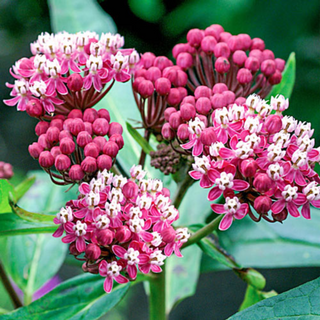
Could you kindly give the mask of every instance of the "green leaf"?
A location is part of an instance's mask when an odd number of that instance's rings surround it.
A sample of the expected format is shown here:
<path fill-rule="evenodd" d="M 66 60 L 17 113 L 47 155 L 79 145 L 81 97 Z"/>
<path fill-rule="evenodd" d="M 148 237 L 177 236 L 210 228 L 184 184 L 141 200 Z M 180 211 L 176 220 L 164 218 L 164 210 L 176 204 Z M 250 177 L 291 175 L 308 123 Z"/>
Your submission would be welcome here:
<path fill-rule="evenodd" d="M 302 319 L 306 320 L 313 319 L 320 319 L 320 306 L 319 302 L 320 290 L 320 278 L 318 278 L 286 292 L 264 300 L 230 317 L 229 320 L 241 320 L 245 319 L 264 320 L 289 320 Z"/>
<path fill-rule="evenodd" d="M 183 258 L 179 258 L 173 255 L 166 261 L 166 306 L 167 314 L 175 306 L 181 301 L 186 298 L 193 295 L 195 293 L 198 281 L 200 269 L 201 251 L 196 246 L 191 246 L 183 250 Z"/>
<path fill-rule="evenodd" d="M 50 224 L 42 224 L 29 222 L 22 219 L 13 213 L 8 213 L 0 215 L 0 236 L 10 236 L 27 234 L 46 233 L 53 233 L 57 228 L 57 226 Z"/>
<path fill-rule="evenodd" d="M 0 214 L 2 213 L 6 213 L 11 211 L 11 208 L 9 204 L 9 193 L 13 194 L 14 196 L 14 190 L 12 185 L 5 179 L 0 179 Z"/>
<path fill-rule="evenodd" d="M 296 218 L 289 216 L 282 224 L 278 223 L 273 224 L 263 221 L 256 223 L 247 217 L 234 223 L 231 228 L 223 232 L 219 232 L 219 237 L 220 245 L 229 253 L 234 257 L 236 261 L 245 267 L 269 268 L 290 267 L 320 266 L 320 240 L 319 236 L 320 222 L 320 210 L 311 207 L 311 221 L 307 220 L 302 217 Z M 209 271 L 208 261 L 206 261 L 206 270 Z M 212 268 L 216 268 L 215 264 Z"/>
<path fill-rule="evenodd" d="M 128 3 L 133 13 L 140 18 L 148 22 L 152 22 L 154 23 L 158 21 L 165 13 L 165 8 L 164 3 L 160 0 L 129 0 Z"/>
<path fill-rule="evenodd" d="M 277 294 L 275 291 L 265 292 L 260 291 L 253 287 L 249 285 L 248 286 L 245 295 L 244 300 L 241 305 L 239 309 L 239 311 L 241 311 L 263 300 L 277 295 Z"/>
<path fill-rule="evenodd" d="M 286 63 L 286 65 L 284 71 L 282 75 L 282 81 L 278 84 L 273 87 L 272 90 L 266 99 L 270 99 L 272 96 L 274 97 L 279 94 L 283 95 L 286 98 L 290 98 L 295 82 L 296 64 L 295 54 L 296 53 L 292 52 L 289 57 Z"/>
<path fill-rule="evenodd" d="M 117 29 L 113 20 L 99 5 L 95 0 L 50 0 L 48 1 L 51 25 L 54 32 L 65 31 L 72 33 L 76 33 L 82 31 L 96 31 L 98 34 L 107 32 L 116 33 Z"/>
<path fill-rule="evenodd" d="M 141 147 L 146 154 L 150 154 L 151 151 L 154 151 L 150 144 L 145 140 L 137 130 L 132 127 L 130 123 L 126 122 L 126 126 L 129 133 L 134 139 Z"/>
<path fill-rule="evenodd" d="M 22 198 L 22 197 L 31 187 L 34 183 L 36 179 L 36 177 L 35 176 L 31 176 L 23 181 L 17 186 L 15 187 L 15 191 L 16 199 L 17 201 Z"/>
<path fill-rule="evenodd" d="M 131 86 L 131 82 L 123 83 L 118 83 L 116 82 L 106 97 L 99 102 L 96 107 L 97 110 L 104 108 L 108 110 L 110 114 L 111 120 L 120 123 L 126 129 L 126 122 L 130 119 L 140 119 L 140 114 L 136 105 L 133 95 Z M 139 159 L 141 150 L 127 130 L 124 130 L 122 135 L 125 143 L 124 147 L 117 156 L 117 160 L 127 173 L 129 171 L 133 164 L 138 164 Z"/>
<path fill-rule="evenodd" d="M 35 301 L 28 306 L 19 309 L 14 312 L 2 316 L 1 320 L 19 319 L 30 320 L 42 320 L 70 319 L 74 320 L 81 319 L 88 319 L 92 320 L 97 319 L 114 307 L 125 295 L 130 285 L 129 284 L 116 286 L 110 294 L 106 294 L 103 289 L 104 278 L 98 275 L 87 274 L 76 277 L 61 284 L 40 299 Z"/>

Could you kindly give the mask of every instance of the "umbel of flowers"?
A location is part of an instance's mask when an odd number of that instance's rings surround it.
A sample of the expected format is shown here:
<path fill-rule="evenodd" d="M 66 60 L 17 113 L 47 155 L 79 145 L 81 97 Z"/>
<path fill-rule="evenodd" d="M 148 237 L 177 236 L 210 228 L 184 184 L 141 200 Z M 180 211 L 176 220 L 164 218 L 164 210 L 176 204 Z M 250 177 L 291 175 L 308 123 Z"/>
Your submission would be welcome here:
<path fill-rule="evenodd" d="M 315 163 L 320 161 L 320 149 L 314 148 L 315 142 L 312 138 L 313 132 L 310 123 L 298 121 L 290 116 L 283 116 L 282 112 L 288 108 L 290 102 L 282 96 L 272 97 L 270 104 L 256 95 L 250 95 L 243 105 L 234 104 L 228 107 L 217 109 L 212 113 L 212 123 L 208 123 L 205 118 L 195 116 L 189 120 L 187 127 L 188 135 L 188 142 L 180 146 L 184 149 L 191 149 L 194 157 L 193 171 L 188 172 L 192 178 L 200 181 L 200 187 L 210 189 L 208 196 L 209 201 L 217 200 L 222 195 L 225 199 L 225 204 L 211 204 L 211 208 L 218 214 L 224 214 L 219 227 L 224 230 L 229 228 L 234 218 L 241 219 L 247 214 L 256 222 L 262 218 L 270 222 L 282 221 L 287 218 L 288 213 L 294 217 L 300 216 L 299 208 L 301 207 L 301 214 L 305 219 L 310 219 L 310 204 L 316 207 L 320 207 L 320 197 L 319 176 L 314 170 Z M 253 213 L 252 208 L 256 211 L 257 215 Z"/>
<path fill-rule="evenodd" d="M 172 223 L 178 219 L 180 213 L 171 203 L 169 191 L 162 186 L 162 181 L 155 179 L 144 179 L 146 173 L 141 166 L 133 166 L 130 172 L 131 178 L 127 179 L 120 175 L 114 175 L 108 170 L 99 171 L 98 175 L 88 183 L 81 183 L 79 187 L 80 194 L 77 200 L 68 201 L 65 207 L 61 209 L 54 220 L 55 223 L 60 225 L 54 234 L 55 238 L 66 234 L 61 240 L 65 243 L 70 243 L 70 253 L 80 260 L 84 260 L 83 271 L 98 274 L 105 278 L 104 289 L 108 293 L 112 290 L 113 280 L 119 283 L 125 283 L 136 279 L 137 269 L 146 274 L 151 271 L 157 273 L 161 272 L 164 260 L 174 252 L 178 257 L 182 256 L 179 250 L 184 242 L 188 241 L 189 235 L 187 228 L 174 229 Z"/>

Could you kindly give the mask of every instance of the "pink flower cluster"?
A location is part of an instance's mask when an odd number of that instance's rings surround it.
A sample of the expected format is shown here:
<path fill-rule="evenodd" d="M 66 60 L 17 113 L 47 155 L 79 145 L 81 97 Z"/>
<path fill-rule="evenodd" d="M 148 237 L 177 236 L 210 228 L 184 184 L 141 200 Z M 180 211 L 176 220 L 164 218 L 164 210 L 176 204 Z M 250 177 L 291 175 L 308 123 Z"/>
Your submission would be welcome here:
<path fill-rule="evenodd" d="M 178 257 L 182 256 L 179 250 L 184 242 L 188 241 L 189 235 L 187 228 L 174 229 L 172 223 L 178 219 L 180 213 L 171 203 L 169 191 L 163 187 L 161 180 L 143 179 L 146 173 L 141 166 L 133 166 L 130 172 L 131 178 L 127 179 L 119 175 L 114 175 L 107 170 L 99 171 L 98 175 L 88 183 L 81 183 L 79 187 L 80 195 L 78 199 L 67 202 L 66 207 L 61 209 L 53 221 L 60 226 L 52 236 L 59 237 L 66 233 L 62 239 L 63 243 L 70 243 L 70 251 L 76 258 L 84 261 L 83 270 L 87 272 L 98 273 L 105 278 L 104 289 L 108 293 L 112 290 L 113 280 L 119 283 L 125 283 L 136 279 L 138 269 L 147 275 L 150 271 L 158 273 L 162 271 L 161 266 L 166 258 L 174 252 Z"/>
<path fill-rule="evenodd" d="M 50 122 L 44 120 L 39 122 L 36 126 L 35 130 L 38 137 L 38 141 L 33 143 L 29 146 L 29 152 L 32 157 L 38 160 L 40 165 L 45 171 L 49 173 L 53 182 L 60 185 L 79 183 L 83 181 L 89 181 L 96 176 L 98 170 L 110 170 L 120 149 L 122 149 L 124 144 L 122 135 L 123 129 L 119 123 L 115 122 L 110 122 L 110 117 L 109 113 L 105 108 L 98 111 L 92 108 L 83 111 L 74 108 L 67 116 L 60 115 L 54 116 Z M 51 171 L 54 165 L 57 172 Z M 108 136 L 109 140 L 104 136 Z"/>
<path fill-rule="evenodd" d="M 9 179 L 14 175 L 12 165 L 9 163 L 5 163 L 7 162 L 0 161 L 0 179 Z"/>
<path fill-rule="evenodd" d="M 188 80 L 187 87 L 193 91 L 202 84 L 211 88 L 217 83 L 225 83 L 230 91 L 235 93 L 236 97 L 246 97 L 255 92 L 263 98 L 267 96 L 273 85 L 278 84 L 282 78 L 281 74 L 284 69 L 285 61 L 275 57 L 273 52 L 265 48 L 265 44 L 263 40 L 259 38 L 252 38 L 247 34 L 232 35 L 228 32 L 225 32 L 222 26 L 215 24 L 208 27 L 204 30 L 196 29 L 191 29 L 187 35 L 187 43 L 181 43 L 176 45 L 173 49 L 173 55 L 176 60 L 176 64 L 188 73 Z"/>
<path fill-rule="evenodd" d="M 187 95 L 187 91 L 185 87 L 187 83 L 187 75 L 179 66 L 174 66 L 171 60 L 164 56 L 160 56 L 156 57 L 153 53 L 149 52 L 143 54 L 137 68 L 134 73 L 134 80 L 132 85 L 134 96 L 142 118 L 143 127 L 159 134 L 164 121 L 164 111 L 169 106 L 177 108 L 182 99 Z"/>
<path fill-rule="evenodd" d="M 118 34 L 114 35 L 109 33 L 99 35 L 90 31 L 74 34 L 64 32 L 56 34 L 42 33 L 35 42 L 31 43 L 31 51 L 33 55 L 31 58 L 23 58 L 17 61 L 10 71 L 11 75 L 16 79 L 14 84 L 6 84 L 11 90 L 12 99 L 4 100 L 5 104 L 12 106 L 17 105 L 17 109 L 21 111 L 27 111 L 31 116 L 40 117 L 44 116 L 45 112 L 67 115 L 72 108 L 85 109 L 93 106 L 108 92 L 115 81 L 126 82 L 131 78 L 131 73 L 140 59 L 138 53 L 133 49 L 121 49 L 124 44 L 124 38 Z M 40 102 L 38 112 L 33 112 L 28 104 L 29 100 L 36 100 Z M 107 83 L 111 84 L 104 90 Z"/>
<path fill-rule="evenodd" d="M 234 219 L 242 219 L 247 213 L 254 221 L 258 221 L 262 218 L 270 222 L 282 221 L 286 218 L 288 213 L 294 217 L 300 216 L 299 207 L 304 218 L 310 219 L 310 204 L 316 207 L 320 207 L 320 178 L 314 170 L 315 163 L 320 161 L 320 149 L 314 148 L 315 142 L 312 138 L 313 132 L 309 123 L 299 122 L 291 116 L 283 116 L 282 112 L 288 108 L 290 102 L 282 96 L 272 97 L 270 104 L 256 95 L 250 95 L 242 106 L 235 104 L 223 108 L 215 109 L 210 118 L 197 116 L 194 109 L 193 115 L 188 122 L 188 142 L 181 145 L 182 148 L 191 150 L 194 157 L 193 171 L 188 172 L 193 179 L 200 180 L 201 188 L 210 188 L 208 195 L 208 201 L 217 200 L 221 195 L 226 199 L 225 204 L 211 204 L 213 211 L 224 216 L 219 227 L 222 231 L 228 229 Z M 258 218 L 252 211 L 254 207 Z"/>

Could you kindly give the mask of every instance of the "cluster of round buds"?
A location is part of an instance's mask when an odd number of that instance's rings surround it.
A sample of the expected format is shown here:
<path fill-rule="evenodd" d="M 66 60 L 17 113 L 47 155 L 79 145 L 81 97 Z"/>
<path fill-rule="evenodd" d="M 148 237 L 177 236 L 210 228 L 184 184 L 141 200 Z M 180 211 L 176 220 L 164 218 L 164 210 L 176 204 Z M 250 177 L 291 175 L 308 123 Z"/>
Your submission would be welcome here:
<path fill-rule="evenodd" d="M 246 97 L 250 94 L 255 93 L 259 94 L 262 98 L 266 97 L 273 85 L 278 84 L 282 78 L 281 74 L 284 69 L 285 61 L 274 57 L 274 53 L 271 50 L 265 49 L 265 44 L 263 40 L 259 38 L 252 38 L 247 34 L 234 35 L 224 31 L 223 27 L 215 24 L 208 27 L 204 30 L 196 29 L 191 29 L 187 34 L 187 43 L 181 43 L 176 45 L 173 49 L 173 55 L 176 60 L 176 64 L 188 73 L 188 86 L 193 92 L 199 85 L 204 85 L 212 88 L 214 84 L 223 82 L 237 97 L 241 96 Z"/>
<path fill-rule="evenodd" d="M 147 52 L 142 55 L 139 67 L 134 73 L 134 80 L 132 84 L 135 99 L 142 118 L 142 124 L 144 128 L 159 134 L 164 121 L 164 112 L 167 106 L 177 107 L 182 100 L 187 95 L 187 91 L 185 87 L 187 83 L 187 75 L 179 66 L 174 66 L 171 60 L 163 56 L 156 57 L 153 53 Z"/>
<path fill-rule="evenodd" d="M 0 161 L 0 179 L 10 179 L 13 175 L 13 169 L 11 164 Z"/>
<path fill-rule="evenodd" d="M 98 274 L 105 277 L 104 288 L 106 292 L 111 292 L 114 280 L 119 283 L 124 283 L 135 280 L 138 270 L 146 274 L 151 271 L 157 273 L 162 271 L 161 266 L 166 258 L 174 252 L 177 256 L 181 257 L 180 249 L 190 236 L 186 228 L 173 229 L 172 223 L 178 219 L 180 213 L 171 203 L 169 191 L 163 187 L 161 180 L 144 179 L 146 173 L 142 170 L 142 166 L 133 166 L 130 171 L 131 177 L 127 179 L 119 175 L 114 175 L 107 170 L 99 171 L 96 178 L 87 183 L 80 184 L 79 189 L 80 194 L 77 200 L 72 200 L 67 203 L 54 218 L 54 222 L 60 225 L 52 236 L 59 237 L 66 233 L 62 239 L 63 243 L 70 243 L 70 251 L 77 259 L 85 261 L 83 265 L 83 271 Z"/>
<path fill-rule="evenodd" d="M 124 44 L 124 39 L 119 34 L 113 35 L 109 33 L 100 36 L 93 32 L 81 32 L 74 34 L 64 32 L 56 34 L 42 33 L 35 42 L 31 44 L 32 57 L 19 59 L 10 70 L 11 75 L 16 79 L 14 84 L 6 84 L 11 90 L 12 99 L 4 100 L 5 105 L 16 106 L 19 111 L 27 111 L 29 115 L 38 118 L 51 113 L 66 115 L 73 109 L 85 109 L 91 107 L 104 97 L 111 88 L 115 81 L 124 82 L 128 81 L 140 58 L 137 52 L 133 49 L 120 49 Z M 30 100 L 38 101 L 37 106 L 27 105 Z"/>
<path fill-rule="evenodd" d="M 188 129 L 189 133 L 188 142 L 181 145 L 182 148 L 191 150 L 194 158 L 193 170 L 189 172 L 190 176 L 199 181 L 202 188 L 210 188 L 207 199 L 212 202 L 222 196 L 227 200 L 225 204 L 211 204 L 212 210 L 219 214 L 225 214 L 220 225 L 221 231 L 229 228 L 234 218 L 241 219 L 247 214 L 256 222 L 262 218 L 270 222 L 281 221 L 287 218 L 288 213 L 294 217 L 300 216 L 299 207 L 304 218 L 310 219 L 310 204 L 316 207 L 320 207 L 320 178 L 314 170 L 315 163 L 320 162 L 320 148 L 314 148 L 315 141 L 312 137 L 313 131 L 309 123 L 300 122 L 289 116 L 283 116 L 282 112 L 288 108 L 289 102 L 282 96 L 272 97 L 269 104 L 256 95 L 251 95 L 247 99 L 245 104 L 217 109 L 212 113 L 212 125 L 198 117 L 189 121 Z M 254 214 L 252 208 L 254 208 L 258 216 Z"/>
<path fill-rule="evenodd" d="M 92 108 L 82 111 L 78 109 L 72 110 L 67 117 L 62 115 L 54 116 L 50 122 L 44 121 L 39 121 L 35 129 L 39 141 L 32 143 L 29 147 L 29 152 L 32 157 L 38 160 L 40 165 L 50 176 L 54 183 L 62 185 L 78 183 L 85 181 L 87 182 L 97 175 L 98 170 L 110 170 L 120 149 L 122 149 L 124 144 L 122 135 L 123 129 L 119 123 L 115 122 L 110 122 L 110 116 L 108 111 L 104 109 L 97 111 Z M 107 141 L 106 134 L 109 139 Z"/>
<path fill-rule="evenodd" d="M 174 151 L 170 145 L 167 145 L 163 143 L 157 145 L 157 151 L 151 151 L 150 154 L 151 159 L 150 164 L 157 169 L 158 169 L 166 175 L 172 174 L 176 173 L 179 168 L 179 165 L 182 155 Z"/>
<path fill-rule="evenodd" d="M 235 104 L 240 105 L 247 101 L 242 97 L 236 98 L 234 93 L 228 89 L 226 85 L 222 83 L 214 84 L 213 90 L 205 86 L 200 86 L 195 89 L 194 94 L 186 96 L 182 101 L 178 109 L 172 107 L 166 108 L 164 115 L 166 122 L 162 128 L 162 135 L 165 139 L 170 141 L 176 138 L 180 143 L 180 144 L 188 140 L 190 130 L 189 125 L 190 121 L 195 121 L 196 117 L 204 123 L 206 127 L 212 123 L 212 113 L 217 109 L 227 107 L 231 107 Z M 212 134 L 210 134 L 210 139 L 212 138 Z M 203 139 L 205 139 L 203 133 Z"/>

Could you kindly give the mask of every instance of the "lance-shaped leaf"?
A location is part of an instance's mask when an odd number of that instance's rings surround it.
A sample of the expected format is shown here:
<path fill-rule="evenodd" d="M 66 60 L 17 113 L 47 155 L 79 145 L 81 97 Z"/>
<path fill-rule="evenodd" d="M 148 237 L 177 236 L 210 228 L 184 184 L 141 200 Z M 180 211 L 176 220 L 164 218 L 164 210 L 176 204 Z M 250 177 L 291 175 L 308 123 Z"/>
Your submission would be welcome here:
<path fill-rule="evenodd" d="M 15 197 L 16 201 L 17 201 L 22 198 L 22 197 L 31 187 L 34 183 L 36 179 L 36 177 L 35 176 L 31 176 L 23 181 L 17 186 L 16 186 L 14 190 L 15 190 Z"/>
<path fill-rule="evenodd" d="M 9 204 L 9 196 L 10 192 L 13 196 L 14 194 L 14 189 L 12 185 L 5 179 L 0 179 L 0 214 L 2 213 L 6 213 L 11 211 L 11 208 Z"/>
<path fill-rule="evenodd" d="M 3 315 L 1 320 L 19 319 L 30 320 L 45 320 L 68 319 L 76 320 L 79 319 L 89 319 L 91 320 L 98 319 L 116 305 L 124 296 L 130 286 L 130 284 L 115 286 L 110 294 L 106 294 L 103 288 L 104 278 L 98 275 L 85 274 L 71 279 L 59 285 L 46 295 L 30 304 L 29 306 L 21 308 L 11 313 Z"/>

